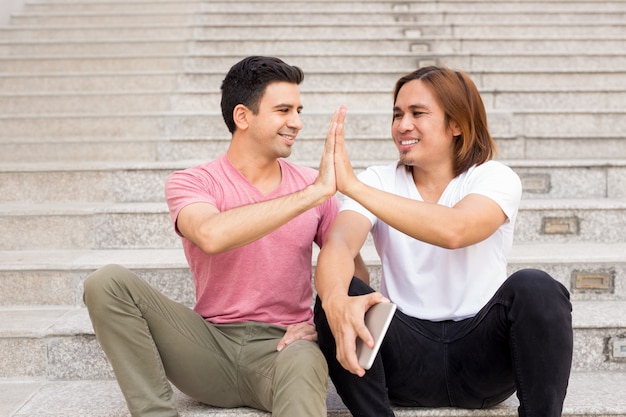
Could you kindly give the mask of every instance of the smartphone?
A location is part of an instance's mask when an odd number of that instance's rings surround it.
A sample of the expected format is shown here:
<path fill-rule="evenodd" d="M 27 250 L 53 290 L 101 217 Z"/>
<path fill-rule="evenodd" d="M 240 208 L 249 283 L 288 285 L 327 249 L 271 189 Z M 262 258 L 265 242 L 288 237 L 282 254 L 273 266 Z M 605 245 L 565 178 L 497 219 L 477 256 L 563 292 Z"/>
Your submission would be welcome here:
<path fill-rule="evenodd" d="M 370 307 L 365 316 L 365 324 L 374 339 L 374 347 L 371 349 L 365 344 L 361 338 L 357 338 L 356 345 L 356 352 L 359 364 L 364 369 L 369 371 L 379 350 L 390 323 L 397 308 L 395 304 L 388 302 L 381 302 Z"/>

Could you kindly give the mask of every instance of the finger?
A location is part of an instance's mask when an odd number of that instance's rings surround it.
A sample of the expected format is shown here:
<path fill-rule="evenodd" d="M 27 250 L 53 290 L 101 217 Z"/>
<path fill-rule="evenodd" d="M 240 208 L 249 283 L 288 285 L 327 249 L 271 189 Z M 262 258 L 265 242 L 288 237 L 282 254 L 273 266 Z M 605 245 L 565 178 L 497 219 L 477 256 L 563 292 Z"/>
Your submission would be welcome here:
<path fill-rule="evenodd" d="M 277 346 L 277 351 L 279 351 L 279 352 L 290 343 L 291 343 L 291 340 L 284 337 L 279 341 L 279 342 Z"/>
<path fill-rule="evenodd" d="M 343 348 L 341 353 L 338 352 L 338 359 L 341 364 L 345 369 L 354 374 L 359 376 L 363 376 L 365 374 L 365 370 L 359 365 L 358 360 L 356 353 L 356 344 L 355 340 L 350 340 L 350 342 L 345 344 Z"/>
<path fill-rule="evenodd" d="M 374 339 L 366 325 L 364 319 L 355 326 L 358 337 L 364 341 L 368 347 L 373 348 L 374 344 Z M 388 302 L 390 301 L 379 292 L 374 292 L 364 296 L 365 302 L 366 300 L 365 306 L 366 308 L 364 314 L 374 305 L 383 302 Z"/>
<path fill-rule="evenodd" d="M 344 139 L 345 131 L 344 133 L 345 125 L 345 120 L 347 109 L 346 105 L 342 105 L 336 112 L 336 118 L 335 139 L 336 143 L 343 143 Z"/>
<path fill-rule="evenodd" d="M 337 126 L 339 109 L 334 112 L 334 113 L 331 119 L 328 130 L 326 140 L 327 146 L 329 141 L 332 141 L 334 146 L 334 142 Z"/>

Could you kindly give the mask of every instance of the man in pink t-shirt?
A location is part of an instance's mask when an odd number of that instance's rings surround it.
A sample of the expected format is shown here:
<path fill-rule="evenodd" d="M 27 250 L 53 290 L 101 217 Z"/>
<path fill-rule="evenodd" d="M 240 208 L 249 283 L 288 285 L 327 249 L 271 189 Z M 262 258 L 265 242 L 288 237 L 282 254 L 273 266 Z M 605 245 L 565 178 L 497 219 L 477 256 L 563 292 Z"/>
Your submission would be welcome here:
<path fill-rule="evenodd" d="M 272 412 L 272 416 L 326 416 L 327 364 L 317 345 L 317 333 L 312 321 L 311 255 L 313 242 L 322 247 L 330 225 L 338 211 L 333 154 L 338 115 L 333 116 L 318 172 L 286 161 L 302 127 L 299 87 L 304 75 L 300 69 L 271 57 L 248 57 L 232 67 L 222 83 L 222 114 L 232 137 L 228 150 L 214 161 L 171 174 L 166 183 L 166 196 L 176 233 L 181 237 L 196 289 L 196 307 L 192 309 L 168 299 L 127 269 L 116 265 L 105 266 L 86 278 L 84 298 L 98 339 L 112 365 L 132 416 L 178 416 L 169 381 L 197 401 L 220 407 L 248 406 Z M 358 254 L 355 259 L 355 275 L 368 279 L 366 267 Z"/>

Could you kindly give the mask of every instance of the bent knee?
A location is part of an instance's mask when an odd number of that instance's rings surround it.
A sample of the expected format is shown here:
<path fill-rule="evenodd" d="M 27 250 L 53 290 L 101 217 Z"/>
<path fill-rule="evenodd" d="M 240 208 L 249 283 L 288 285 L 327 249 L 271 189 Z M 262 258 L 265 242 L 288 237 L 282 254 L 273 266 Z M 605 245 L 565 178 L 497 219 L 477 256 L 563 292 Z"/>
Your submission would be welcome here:
<path fill-rule="evenodd" d="M 569 299 L 569 291 L 559 282 L 546 272 L 538 269 L 529 269 L 520 270 L 512 274 L 509 278 L 509 283 L 515 290 L 517 294 L 527 295 L 531 297 L 535 297 L 540 294 L 552 294 L 565 296 Z"/>
<path fill-rule="evenodd" d="M 92 273 L 85 279 L 83 291 L 83 300 L 88 306 L 90 301 L 96 298 L 110 287 L 111 284 L 121 277 L 127 276 L 130 272 L 129 270 L 122 266 L 115 264 L 110 264 L 100 268 Z"/>
<path fill-rule="evenodd" d="M 529 314 L 534 314 L 538 316 L 551 315 L 558 311 L 563 311 L 565 315 L 571 311 L 570 295 L 567 288 L 547 273 L 543 271 L 535 269 L 526 269 L 515 272 L 509 279 L 508 284 L 514 295 L 514 298 L 524 306 L 524 310 Z"/>

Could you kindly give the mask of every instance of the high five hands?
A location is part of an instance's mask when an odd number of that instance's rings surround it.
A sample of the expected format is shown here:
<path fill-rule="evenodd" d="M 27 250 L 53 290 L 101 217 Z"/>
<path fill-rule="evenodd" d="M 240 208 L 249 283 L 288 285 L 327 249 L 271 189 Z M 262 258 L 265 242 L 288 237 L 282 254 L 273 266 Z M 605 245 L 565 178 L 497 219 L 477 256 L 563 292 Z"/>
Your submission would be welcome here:
<path fill-rule="evenodd" d="M 322 181 L 326 186 L 342 193 L 346 195 L 350 195 L 350 189 L 359 183 L 359 181 L 354 173 L 347 151 L 345 144 L 345 135 L 344 131 L 346 112 L 346 106 L 342 106 L 335 111 L 332 117 L 327 134 L 324 150 L 320 164 L 319 175 L 318 181 Z"/>

